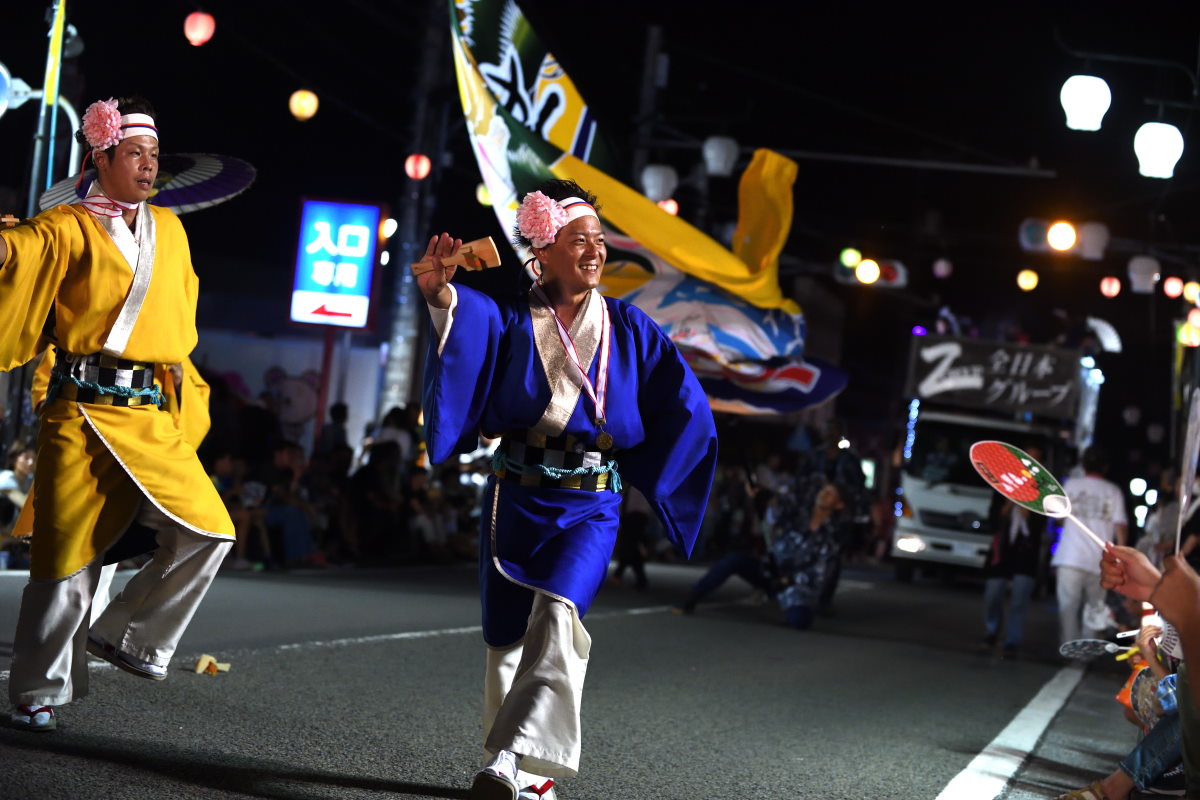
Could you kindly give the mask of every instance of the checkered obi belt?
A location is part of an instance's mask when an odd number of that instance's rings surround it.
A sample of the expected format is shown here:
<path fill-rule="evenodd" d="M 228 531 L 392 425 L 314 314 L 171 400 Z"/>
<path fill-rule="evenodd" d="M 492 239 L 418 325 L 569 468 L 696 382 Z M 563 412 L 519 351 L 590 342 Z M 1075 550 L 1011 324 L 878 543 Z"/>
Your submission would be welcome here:
<path fill-rule="evenodd" d="M 620 493 L 622 489 L 616 461 L 610 459 L 612 451 L 587 450 L 583 441 L 569 434 L 552 437 L 529 430 L 505 432 L 492 459 L 493 471 L 498 479 L 515 482 L 528 487 L 573 489 L 593 492 L 610 491 Z"/>
<path fill-rule="evenodd" d="M 46 401 L 60 397 L 75 402 L 99 405 L 124 406 L 138 406 L 152 403 L 161 407 L 164 399 L 160 389 L 154 380 L 154 365 L 123 359 L 100 353 L 80 355 L 59 350 L 51 372 Z"/>

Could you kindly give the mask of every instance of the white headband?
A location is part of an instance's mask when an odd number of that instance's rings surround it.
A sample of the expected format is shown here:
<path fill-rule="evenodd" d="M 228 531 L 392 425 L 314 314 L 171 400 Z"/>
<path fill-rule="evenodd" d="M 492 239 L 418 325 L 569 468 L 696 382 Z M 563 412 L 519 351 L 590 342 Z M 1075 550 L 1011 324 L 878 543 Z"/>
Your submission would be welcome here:
<path fill-rule="evenodd" d="M 559 201 L 560 206 L 567 212 L 567 222 L 586 216 L 592 216 L 598 219 L 598 215 L 593 206 L 582 199 L 578 197 L 570 197 Z"/>
<path fill-rule="evenodd" d="M 158 134 L 154 119 L 149 115 L 137 113 L 120 116 L 121 139 L 139 135 L 148 135 L 158 140 Z"/>

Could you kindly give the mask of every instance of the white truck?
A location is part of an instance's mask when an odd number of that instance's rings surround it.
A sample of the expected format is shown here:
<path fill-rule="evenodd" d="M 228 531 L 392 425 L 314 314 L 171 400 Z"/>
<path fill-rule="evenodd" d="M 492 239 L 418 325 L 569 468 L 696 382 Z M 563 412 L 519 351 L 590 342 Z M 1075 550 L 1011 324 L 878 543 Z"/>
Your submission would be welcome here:
<path fill-rule="evenodd" d="M 1092 360 L 1077 350 L 948 336 L 913 336 L 908 375 L 908 412 L 900 454 L 901 468 L 894 507 L 895 519 L 890 553 L 898 580 L 910 580 L 916 567 L 982 568 L 991 540 L 987 514 L 995 492 L 975 472 L 968 455 L 973 442 L 991 439 L 1005 441 L 1024 449 L 1041 448 L 1045 465 L 1058 475 L 1069 451 L 1090 445 L 1102 375 Z"/>

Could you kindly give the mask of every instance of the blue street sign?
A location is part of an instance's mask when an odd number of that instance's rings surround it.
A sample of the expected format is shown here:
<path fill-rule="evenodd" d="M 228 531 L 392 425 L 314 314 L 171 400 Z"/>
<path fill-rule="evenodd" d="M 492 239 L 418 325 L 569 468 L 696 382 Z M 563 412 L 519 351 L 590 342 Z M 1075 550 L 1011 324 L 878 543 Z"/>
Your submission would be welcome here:
<path fill-rule="evenodd" d="M 377 258 L 381 209 L 376 205 L 310 200 L 303 200 L 291 306 L 291 321 L 362 329 L 368 322 L 373 270 Z"/>

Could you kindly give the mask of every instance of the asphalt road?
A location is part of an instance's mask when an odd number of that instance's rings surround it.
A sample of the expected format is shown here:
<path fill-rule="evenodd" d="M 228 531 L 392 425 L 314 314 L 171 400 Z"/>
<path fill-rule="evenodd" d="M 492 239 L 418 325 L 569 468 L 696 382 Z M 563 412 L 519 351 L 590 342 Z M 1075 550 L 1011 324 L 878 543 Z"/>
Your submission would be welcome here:
<path fill-rule="evenodd" d="M 785 628 L 775 607 L 746 602 L 750 590 L 735 579 L 690 617 L 668 613 L 701 568 L 694 565 L 651 565 L 649 591 L 607 586 L 585 620 L 594 641 L 583 708 L 584 742 L 581 774 L 558 784 L 562 799 L 822 798 L 826 800 L 1048 798 L 1108 772 L 1137 739 L 1112 698 L 1125 674 L 1112 662 L 1066 669 L 1056 655 L 1054 607 L 1046 598 L 1034 604 L 1022 658 L 1004 661 L 979 650 L 981 591 L 977 582 L 895 584 L 886 568 L 862 567 L 846 570 L 833 614 L 805 633 Z M 483 658 L 472 564 L 447 567 L 248 574 L 222 573 L 182 642 L 168 681 L 154 684 L 94 662 L 89 697 L 61 709 L 59 731 L 39 735 L 0 727 L 0 798 L 16 800 L 181 798 L 463 798 L 481 756 L 480 700 Z M 23 575 L 0 571 L 0 655 L 8 654 Z M 197 675 L 189 668 L 202 652 L 232 665 L 227 674 Z M 7 689 L 7 660 L 0 657 L 0 685 Z"/>

